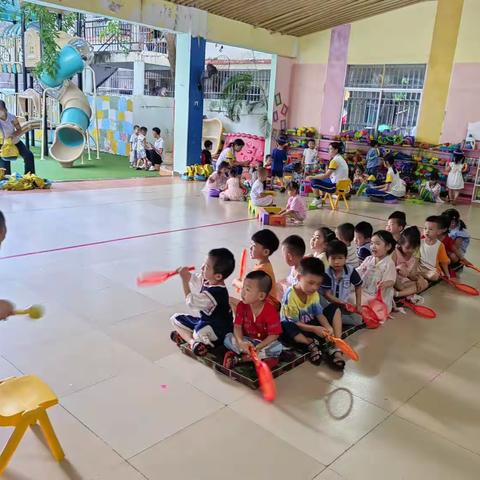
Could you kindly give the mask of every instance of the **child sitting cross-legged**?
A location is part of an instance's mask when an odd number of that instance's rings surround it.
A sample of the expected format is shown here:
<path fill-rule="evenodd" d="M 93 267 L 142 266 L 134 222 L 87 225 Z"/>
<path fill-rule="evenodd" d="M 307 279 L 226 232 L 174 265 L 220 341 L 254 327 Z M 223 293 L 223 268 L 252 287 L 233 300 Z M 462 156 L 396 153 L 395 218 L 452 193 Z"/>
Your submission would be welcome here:
<path fill-rule="evenodd" d="M 360 310 L 362 303 L 362 280 L 356 269 L 351 266 L 346 264 L 347 256 L 347 248 L 345 244 L 338 240 L 332 240 L 327 247 L 327 255 L 329 266 L 326 271 L 322 285 L 325 300 L 341 308 L 342 312 L 342 323 L 345 325 L 358 325 L 362 324 L 362 319 L 360 315 L 348 312 L 346 306 L 349 302 L 350 293 L 353 288 L 355 292 L 355 307 Z"/>
<path fill-rule="evenodd" d="M 371 255 L 370 247 L 372 234 L 373 234 L 373 228 L 371 224 L 367 222 L 363 221 L 358 223 L 355 227 L 354 232 L 354 238 L 357 249 L 357 256 L 360 264 L 369 256 Z"/>
<path fill-rule="evenodd" d="M 394 287 L 395 290 L 394 295 L 396 298 L 409 297 L 414 301 L 421 298 L 415 296 L 424 290 L 428 287 L 428 282 L 419 274 L 419 258 L 418 254 L 421 242 L 421 237 L 420 232 L 417 227 L 413 226 L 405 229 L 401 235 L 398 243 L 391 257 L 396 266 L 397 274 L 397 278 Z"/>
<path fill-rule="evenodd" d="M 264 191 L 264 183 L 267 178 L 267 172 L 264 167 L 259 167 L 257 171 L 257 178 L 253 184 L 250 193 L 251 200 L 253 205 L 262 207 L 269 206 L 273 205 L 274 201 L 274 197 Z"/>
<path fill-rule="evenodd" d="M 227 162 L 223 161 L 217 166 L 217 170 L 212 173 L 207 180 L 204 190 L 205 191 L 215 190 L 222 191 L 226 188 L 228 176 L 227 177 L 229 170 L 229 166 Z"/>
<path fill-rule="evenodd" d="M 181 278 L 187 306 L 192 309 L 200 312 L 200 316 L 195 316 L 188 314 L 174 314 L 170 319 L 176 331 L 171 332 L 170 338 L 178 345 L 187 342 L 196 356 L 205 356 L 208 351 L 208 346 L 216 346 L 223 343 L 226 334 L 232 331 L 233 316 L 229 301 L 229 296 L 224 280 L 229 277 L 235 268 L 235 260 L 233 255 L 226 247 L 210 250 L 199 274 L 191 274 L 187 267 L 180 267 L 177 271 Z"/>
<path fill-rule="evenodd" d="M 229 333 L 225 336 L 224 345 L 229 350 L 224 357 L 223 366 L 229 369 L 234 368 L 239 362 L 252 360 L 249 354 L 249 346 L 254 346 L 260 358 L 264 360 L 271 369 L 278 364 L 278 358 L 282 352 L 282 344 L 277 340 L 282 332 L 278 310 L 266 299 L 272 287 L 271 277 L 266 273 L 260 270 L 251 272 L 244 278 L 241 296 L 241 300 L 237 306 L 234 323 L 233 333 Z"/>
<path fill-rule="evenodd" d="M 280 215 L 287 217 L 287 221 L 296 225 L 301 225 L 306 218 L 307 212 L 306 206 L 303 197 L 300 196 L 299 193 L 300 188 L 298 183 L 293 181 L 288 183 L 287 187 L 288 199 L 286 208 L 282 210 L 279 214 Z"/>
<path fill-rule="evenodd" d="M 332 334 L 337 337 L 342 337 L 342 322 L 341 311 L 336 305 L 332 304 L 323 309 L 320 302 L 320 296 L 318 292 L 322 284 L 325 273 L 323 263 L 315 257 L 306 257 L 301 260 L 298 270 L 298 281 L 296 285 L 287 289 L 282 301 L 281 316 L 284 340 L 308 348 L 310 361 L 317 366 L 322 360 L 322 352 L 320 348 L 320 340 L 327 334 Z M 343 370 L 345 363 L 342 352 L 334 346 L 328 346 L 326 352 L 333 368 Z"/>
<path fill-rule="evenodd" d="M 298 235 L 291 235 L 282 242 L 282 252 L 284 260 L 291 269 L 287 278 L 279 283 L 283 289 L 296 285 L 298 278 L 298 268 L 302 259 L 305 255 L 306 247 L 304 240 Z"/>
<path fill-rule="evenodd" d="M 310 245 L 313 256 L 320 259 L 324 264 L 325 269 L 328 268 L 329 264 L 327 259 L 326 252 L 329 242 L 336 239 L 334 231 L 327 227 L 322 227 L 314 231 L 310 241 Z"/>
<path fill-rule="evenodd" d="M 346 245 L 348 254 L 347 255 L 347 264 L 353 267 L 357 267 L 359 264 L 359 260 L 357 254 L 357 249 L 354 243 L 355 232 L 354 225 L 350 223 L 344 223 L 336 227 L 336 237 Z"/>

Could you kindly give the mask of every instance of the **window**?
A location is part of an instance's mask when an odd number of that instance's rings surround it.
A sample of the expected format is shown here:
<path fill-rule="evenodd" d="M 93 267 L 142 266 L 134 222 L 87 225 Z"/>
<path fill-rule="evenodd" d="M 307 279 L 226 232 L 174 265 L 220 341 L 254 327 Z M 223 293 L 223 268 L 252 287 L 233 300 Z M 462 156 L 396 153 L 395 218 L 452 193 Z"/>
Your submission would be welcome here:
<path fill-rule="evenodd" d="M 385 125 L 390 129 L 399 131 L 405 135 L 414 134 L 418 116 L 424 81 L 426 65 L 348 65 L 345 85 L 344 108 L 342 118 L 342 130 L 355 130 L 368 129 L 376 132 L 380 126 Z"/>

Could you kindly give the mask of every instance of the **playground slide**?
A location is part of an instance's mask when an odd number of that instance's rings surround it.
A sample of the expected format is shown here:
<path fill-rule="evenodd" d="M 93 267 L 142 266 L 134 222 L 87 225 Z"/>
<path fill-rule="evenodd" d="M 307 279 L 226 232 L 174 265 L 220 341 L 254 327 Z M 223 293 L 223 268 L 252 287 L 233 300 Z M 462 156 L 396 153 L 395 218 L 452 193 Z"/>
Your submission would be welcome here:
<path fill-rule="evenodd" d="M 55 78 L 46 73 L 41 75 L 40 79 L 45 88 L 50 88 L 51 95 L 55 92 L 62 107 L 62 112 L 60 122 L 57 126 L 53 142 L 50 148 L 50 155 L 64 166 L 71 166 L 76 159 L 80 157 L 88 140 L 88 129 L 92 112 L 87 97 L 71 80 L 73 76 L 83 71 L 87 64 L 91 50 L 87 42 L 80 39 L 74 39 L 60 50 L 57 62 L 58 67 Z"/>

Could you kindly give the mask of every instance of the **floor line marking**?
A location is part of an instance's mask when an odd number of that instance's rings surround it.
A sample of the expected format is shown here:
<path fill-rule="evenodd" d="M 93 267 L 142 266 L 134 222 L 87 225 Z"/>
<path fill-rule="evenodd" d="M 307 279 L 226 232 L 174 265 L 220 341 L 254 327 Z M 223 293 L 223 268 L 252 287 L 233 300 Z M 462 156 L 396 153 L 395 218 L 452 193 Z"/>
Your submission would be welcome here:
<path fill-rule="evenodd" d="M 250 221 L 256 218 L 245 218 L 243 219 L 235 220 L 218 223 L 207 224 L 190 227 L 186 227 L 170 230 L 165 230 L 161 231 L 129 236 L 97 241 L 54 248 L 30 252 L 15 254 L 3 257 L 0 257 L 0 260 L 4 260 L 22 257 L 24 257 L 70 250 L 108 244 L 137 239 L 163 235 L 180 232 L 195 230 L 214 227 Z"/>

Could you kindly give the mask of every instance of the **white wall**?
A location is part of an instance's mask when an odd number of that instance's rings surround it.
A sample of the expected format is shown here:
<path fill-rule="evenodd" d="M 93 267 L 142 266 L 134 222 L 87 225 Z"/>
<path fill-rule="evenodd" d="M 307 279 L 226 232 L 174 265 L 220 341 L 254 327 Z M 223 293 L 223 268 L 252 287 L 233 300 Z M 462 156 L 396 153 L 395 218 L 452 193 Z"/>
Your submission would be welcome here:
<path fill-rule="evenodd" d="M 139 96 L 133 96 L 133 122 L 138 125 L 148 127 L 148 138 L 149 142 L 153 140 L 151 129 L 154 127 L 160 128 L 165 142 L 165 150 L 172 153 L 173 147 L 174 104 L 174 99 L 169 97 Z"/>

